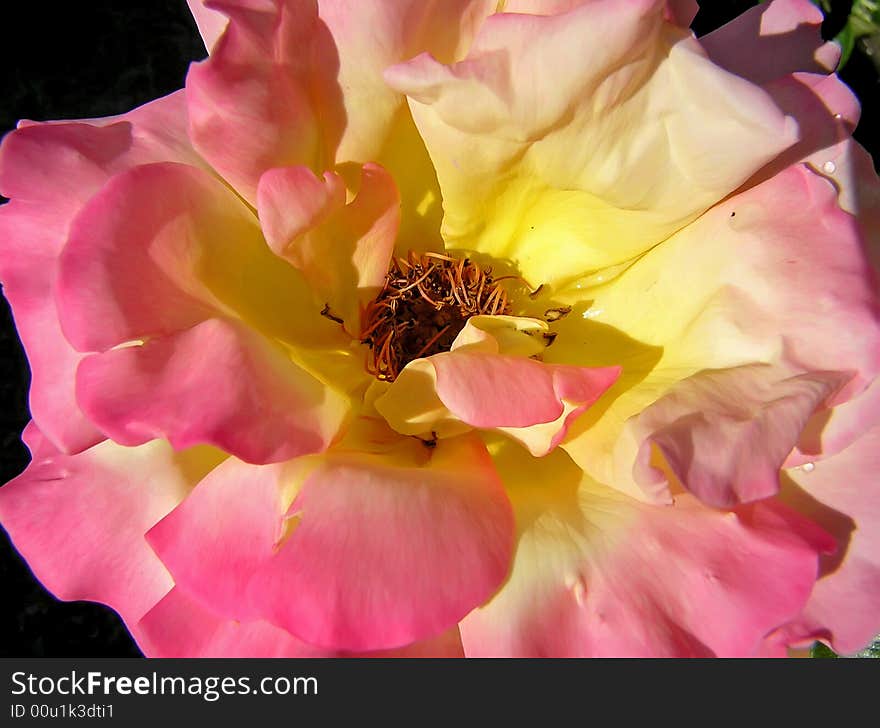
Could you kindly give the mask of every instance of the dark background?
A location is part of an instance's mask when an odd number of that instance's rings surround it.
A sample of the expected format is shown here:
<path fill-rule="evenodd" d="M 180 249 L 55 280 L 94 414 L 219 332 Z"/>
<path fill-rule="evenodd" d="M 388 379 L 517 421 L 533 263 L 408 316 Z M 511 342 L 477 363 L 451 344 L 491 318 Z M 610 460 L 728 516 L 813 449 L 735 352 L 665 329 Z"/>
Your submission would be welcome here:
<path fill-rule="evenodd" d="M 205 57 L 205 51 L 184 0 L 44 0 L 38 3 L 15 3 L 17 18 L 4 9 L 0 26 L 0 136 L 13 129 L 19 118 L 38 120 L 96 117 L 120 113 L 182 87 L 189 62 Z M 65 603 L 57 601 L 42 588 L 10 544 L 5 532 L 0 529 L 0 657 L 112 657 L 140 655 L 119 618 L 106 607 L 84 602 Z M 22 472 L 30 457 L 18 438 L 29 417 L 27 410 L 28 368 L 6 301 L 0 296 L 0 484 Z M 876 135 L 867 131 L 880 128 L 880 81 L 867 56 L 856 52 L 841 75 L 863 101 L 863 115 L 856 137 L 879 159 Z M 720 26 L 756 3 L 738 0 L 706 0 L 693 26 L 698 36 Z M 831 38 L 845 22 L 850 2 L 838 2 L 822 31 Z"/>

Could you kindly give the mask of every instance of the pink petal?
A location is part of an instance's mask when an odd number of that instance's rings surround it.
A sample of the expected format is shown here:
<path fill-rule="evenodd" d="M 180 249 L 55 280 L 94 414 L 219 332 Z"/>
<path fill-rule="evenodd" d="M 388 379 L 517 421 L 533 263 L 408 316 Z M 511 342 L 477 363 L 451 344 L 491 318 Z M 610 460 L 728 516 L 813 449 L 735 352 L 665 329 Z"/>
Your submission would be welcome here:
<path fill-rule="evenodd" d="M 339 174 L 325 172 L 321 181 L 306 167 L 273 168 L 262 175 L 257 194 L 259 215 L 269 246 L 303 273 L 316 297 L 327 305 L 334 315 L 343 319 L 350 334 L 356 337 L 360 334 L 360 310 L 376 296 L 384 282 L 400 225 L 400 198 L 393 179 L 381 166 L 371 163 L 363 166 L 357 196 L 346 206 L 346 186 Z"/>
<path fill-rule="evenodd" d="M 40 581 L 61 600 L 85 599 L 102 602 L 116 609 L 130 626 L 142 617 L 173 585 L 171 577 L 143 538 L 146 531 L 182 501 L 191 487 L 220 460 L 218 455 L 202 450 L 173 453 L 166 443 L 154 443 L 135 449 L 124 448 L 107 441 L 75 456 L 67 456 L 53 447 L 32 422 L 25 430 L 24 438 L 34 458 L 24 473 L 0 489 L 0 521 Z"/>
<path fill-rule="evenodd" d="M 262 658 L 277 657 L 463 657 L 463 652 L 457 627 L 436 638 L 394 650 L 375 653 L 348 653 L 314 647 L 298 640 L 289 633 L 264 621 L 241 622 L 217 616 L 195 600 L 174 588 L 134 626 L 134 633 L 140 647 L 148 657 L 248 657 Z"/>
<path fill-rule="evenodd" d="M 727 513 L 709 509 L 688 495 L 679 496 L 673 506 L 644 505 L 581 477 L 577 467 L 559 462 L 559 451 L 537 461 L 521 454 L 507 461 L 504 451 L 496 452 L 496 462 L 510 494 L 520 529 L 512 574 L 492 601 L 468 615 L 459 626 L 467 656 L 598 656 L 617 657 L 750 656 L 761 647 L 765 635 L 798 613 L 807 600 L 816 578 L 818 555 L 833 549 L 833 542 L 823 531 L 790 509 L 771 501 L 761 501 Z"/>
<path fill-rule="evenodd" d="M 577 417 L 587 410 L 613 384 L 620 374 L 620 367 L 589 368 L 547 364 L 528 358 L 469 351 L 462 349 L 439 354 L 411 363 L 375 403 L 376 408 L 396 431 L 410 435 L 428 434 L 433 431 L 445 436 L 461 430 L 457 423 L 485 429 L 497 428 L 522 443 L 535 455 L 544 455 L 557 446 Z M 451 424 L 453 429 L 447 431 L 444 425 Z"/>
<path fill-rule="evenodd" d="M 227 18 L 221 13 L 206 6 L 207 0 L 186 0 L 195 21 L 206 48 L 209 52 L 222 34 L 227 24 Z"/>
<path fill-rule="evenodd" d="M 251 463 L 275 462 L 324 450 L 334 438 L 348 409 L 348 401 L 291 362 L 285 352 L 243 325 L 229 320 L 211 319 L 182 332 L 150 341 L 144 345 L 121 348 L 84 358 L 77 373 L 77 397 L 84 411 L 106 434 L 122 445 L 138 445 L 156 438 L 167 438 L 176 449 L 208 443 Z"/>
<path fill-rule="evenodd" d="M 853 653 L 865 647 L 880 630 L 880 500 L 876 475 L 880 469 L 880 428 L 874 427 L 836 456 L 786 471 L 786 478 L 791 480 L 783 495 L 792 505 L 834 535 L 838 542 L 838 551 L 822 559 L 819 579 L 801 615 L 781 631 L 789 643 L 820 638 L 830 641 L 834 649 L 843 654 Z"/>
<path fill-rule="evenodd" d="M 827 177 L 839 190 L 838 200 L 842 208 L 856 215 L 875 281 L 880 274 L 880 182 L 871 157 L 865 149 L 851 139 L 847 138 L 809 155 L 808 162 L 818 172 Z M 788 464 L 797 465 L 836 453 L 847 447 L 880 421 L 880 380 L 876 379 L 863 394 L 837 407 L 831 413 L 820 413 L 810 422 Z"/>
<path fill-rule="evenodd" d="M 360 0 L 356 3 L 345 0 L 319 0 L 319 15 L 332 35 L 338 54 L 338 83 L 343 92 L 346 123 L 336 155 L 336 162 L 352 161 L 362 163 L 375 160 L 387 165 L 391 160 L 393 146 L 404 143 L 399 134 L 402 116 L 408 116 L 403 96 L 387 86 L 382 76 L 384 69 L 426 51 L 436 58 L 452 61 L 463 56 L 482 22 L 495 10 L 497 0 L 445 0 L 440 3 L 417 0 Z M 400 168 L 392 164 L 389 168 L 397 180 L 405 175 L 405 166 L 414 164 L 412 149 L 401 161 Z"/>
<path fill-rule="evenodd" d="M 215 1 L 208 5 L 228 16 L 228 26 L 206 61 L 191 66 L 187 79 L 191 137 L 196 148 L 251 204 L 255 204 L 257 183 L 265 169 L 302 164 L 319 170 L 331 160 L 345 124 L 340 91 L 335 80 L 339 65 L 338 54 L 326 26 L 318 19 L 316 3 L 293 0 L 271 0 L 257 4 L 240 0 Z"/>
<path fill-rule="evenodd" d="M 682 27 L 688 28 L 699 10 L 699 3 L 695 0 L 667 0 L 666 5 L 666 17 L 668 21 L 676 23 Z"/>
<path fill-rule="evenodd" d="M 467 612 L 490 596 L 506 576 L 512 545 L 512 522 L 509 507 L 482 442 L 469 436 L 439 443 L 432 451 L 411 440 L 402 443 L 391 457 L 354 451 L 329 453 L 314 463 L 292 505 L 288 508 L 298 475 L 281 465 L 254 469 L 233 462 L 203 483 L 192 496 L 151 531 L 149 540 L 181 588 L 232 617 L 250 619 L 259 616 L 310 643 L 328 648 L 361 651 L 392 648 L 437 635 L 455 625 Z"/>
<path fill-rule="evenodd" d="M 522 427 L 554 421 L 563 411 L 562 401 L 568 400 L 585 409 L 596 400 L 616 379 L 620 372 L 618 368 L 587 369 L 557 365 L 548 365 L 529 359 L 458 352 L 438 355 L 431 360 L 437 372 L 437 391 L 442 401 L 464 421 L 476 427 Z"/>
<path fill-rule="evenodd" d="M 46 437 L 64 452 L 79 452 L 104 438 L 83 416 L 74 399 L 74 373 L 81 357 L 62 334 L 52 294 L 55 279 L 57 258 L 67 238 L 69 223 L 83 205 L 113 175 L 139 164 L 168 159 L 199 163 L 186 138 L 186 110 L 182 91 L 116 117 L 78 122 L 28 123 L 5 137 L 0 148 L 0 192 L 13 199 L 0 209 L 0 279 L 12 306 L 18 330 L 25 347 L 31 370 L 30 411 Z"/>
<path fill-rule="evenodd" d="M 769 178 L 796 163 L 808 162 L 821 174 L 830 148 L 834 148 L 849 138 L 859 121 L 861 111 L 859 101 L 848 87 L 835 75 L 822 75 L 807 73 L 794 73 L 767 83 L 764 87 L 781 109 L 798 121 L 799 141 L 757 174 L 753 184 Z M 840 195 L 843 209 L 855 215 L 860 211 L 847 207 L 843 202 L 847 193 Z M 821 159 L 815 164 L 817 155 L 822 155 Z"/>
<path fill-rule="evenodd" d="M 69 240 L 60 260 L 56 294 L 62 326 L 69 341 L 81 351 L 100 351 L 128 341 L 171 334 L 218 314 L 233 311 L 266 334 L 292 342 L 307 340 L 314 345 L 339 335 L 330 322 L 322 318 L 309 290 L 295 270 L 272 254 L 264 242 L 254 215 L 222 182 L 198 168 L 178 164 L 144 165 L 115 176 L 87 203 L 72 224 Z"/>
<path fill-rule="evenodd" d="M 328 217 L 346 205 L 346 189 L 344 180 L 337 173 L 325 172 L 321 180 L 306 166 L 270 169 L 261 176 L 257 196 L 260 221 L 268 244 L 276 254 L 283 257 L 294 240 L 322 222 Z"/>
<path fill-rule="evenodd" d="M 642 412 L 680 381 L 705 369 L 728 369 L 756 363 L 773 364 L 798 375 L 831 372 L 855 374 L 826 404 L 835 407 L 861 394 L 880 371 L 880 331 L 877 296 L 857 219 L 839 208 L 837 188 L 802 164 L 794 166 L 723 202 L 645 256 L 589 298 L 598 315 L 585 324 L 574 315 L 557 324 L 558 337 L 544 358 L 550 361 L 597 366 L 605 362 L 577 343 L 590 341 L 590 326 L 614 327 L 646 346 L 662 347 L 662 358 L 634 361 L 621 375 L 631 386 L 619 392 L 597 418 L 587 418 L 575 424 L 562 446 L 592 476 L 638 498 L 643 491 L 632 479 L 639 444 L 623 435 L 626 421 Z"/>
<path fill-rule="evenodd" d="M 759 84 L 799 71 L 826 72 L 833 71 L 839 59 L 840 49 L 835 43 L 823 43 L 820 32 L 824 14 L 809 0 L 774 0 L 752 8 L 721 28 L 701 38 L 701 43 L 714 61 L 727 70 Z"/>
<path fill-rule="evenodd" d="M 659 448 L 672 471 L 682 485 L 708 505 L 723 508 L 776 495 L 779 489 L 779 471 L 798 439 L 809 417 L 848 381 L 847 374 L 826 372 L 793 376 L 764 365 L 698 373 L 674 386 L 671 391 L 628 423 L 627 429 L 640 444 L 635 477 L 649 488 L 657 488 L 657 473 L 649 464 L 652 443 Z"/>

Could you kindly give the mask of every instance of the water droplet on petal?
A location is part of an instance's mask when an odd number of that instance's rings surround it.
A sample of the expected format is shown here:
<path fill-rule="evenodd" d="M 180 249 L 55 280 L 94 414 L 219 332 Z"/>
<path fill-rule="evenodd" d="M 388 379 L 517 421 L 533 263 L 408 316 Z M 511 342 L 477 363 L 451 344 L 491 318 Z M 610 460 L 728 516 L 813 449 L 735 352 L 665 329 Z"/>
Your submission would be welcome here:
<path fill-rule="evenodd" d="M 833 174 L 836 170 L 836 164 L 832 161 L 829 160 L 824 163 L 822 168 L 825 173 L 829 174 Z"/>
<path fill-rule="evenodd" d="M 815 465 L 813 462 L 809 462 L 802 465 L 801 468 L 803 471 L 808 473 L 813 471 L 815 469 Z"/>
<path fill-rule="evenodd" d="M 843 116 L 839 113 L 835 113 L 833 118 L 836 120 L 840 120 L 842 117 Z"/>

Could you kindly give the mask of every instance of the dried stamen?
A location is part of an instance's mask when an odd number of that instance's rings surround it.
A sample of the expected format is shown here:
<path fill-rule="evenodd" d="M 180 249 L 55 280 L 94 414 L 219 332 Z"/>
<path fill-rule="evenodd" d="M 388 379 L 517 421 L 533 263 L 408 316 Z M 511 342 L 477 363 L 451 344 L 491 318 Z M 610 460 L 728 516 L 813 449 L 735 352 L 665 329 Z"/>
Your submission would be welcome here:
<path fill-rule="evenodd" d="M 508 294 L 498 281 L 510 279 L 520 280 L 530 288 L 519 276 L 507 276 L 493 280 L 491 268 L 482 268 L 468 259 L 457 259 L 437 253 L 417 254 L 410 251 L 406 258 L 393 258 L 383 289 L 376 298 L 368 304 L 363 314 L 360 340 L 372 349 L 372 357 L 367 366 L 369 372 L 381 380 L 393 381 L 411 360 L 449 350 L 452 343 L 470 317 L 482 314 L 496 315 L 510 313 Z"/>

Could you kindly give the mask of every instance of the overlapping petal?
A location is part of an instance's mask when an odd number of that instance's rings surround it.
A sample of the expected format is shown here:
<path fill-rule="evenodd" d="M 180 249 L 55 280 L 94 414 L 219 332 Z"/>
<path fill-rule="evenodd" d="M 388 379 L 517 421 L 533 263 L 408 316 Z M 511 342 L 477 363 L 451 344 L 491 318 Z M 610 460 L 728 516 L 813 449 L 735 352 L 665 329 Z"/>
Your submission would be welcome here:
<path fill-rule="evenodd" d="M 137 448 L 125 448 L 106 441 L 72 457 L 61 452 L 31 423 L 23 434 L 33 459 L 23 474 L 0 489 L 0 517 L 13 542 L 43 584 L 59 598 L 67 600 L 85 599 L 102 602 L 116 609 L 130 625 L 135 623 L 171 589 L 174 581 L 146 542 L 143 535 L 187 496 L 190 489 L 224 457 L 220 453 L 202 447 L 175 454 L 167 443 L 156 442 Z"/>
<path fill-rule="evenodd" d="M 702 37 L 700 41 L 713 61 L 727 70 L 761 84 L 798 71 L 824 73 L 834 71 L 840 56 L 840 47 L 832 42 L 823 42 L 820 32 L 824 14 L 810 0 L 774 0 L 751 8 L 717 30 Z"/>
<path fill-rule="evenodd" d="M 321 317 L 310 292 L 296 271 L 269 251 L 251 212 L 222 184 L 197 168 L 176 164 L 143 165 L 113 178 L 78 214 L 59 264 L 58 305 L 66 337 L 82 351 L 99 351 L 79 365 L 77 393 L 83 407 L 102 430 L 123 444 L 134 445 L 161 436 L 182 447 L 211 442 L 251 462 L 275 461 L 326 448 L 341 425 L 348 406 L 347 399 L 290 361 L 290 357 L 263 335 L 315 345 L 340 337 L 332 323 Z M 111 349 L 132 341 L 135 346 Z"/>
<path fill-rule="evenodd" d="M 623 3 L 599 0 L 553 16 L 502 14 L 487 19 L 465 60 L 447 67 L 425 54 L 386 72 L 388 83 L 409 95 L 412 112 L 436 168 L 444 202 L 443 236 L 449 247 L 475 250 L 499 260 L 511 260 L 532 284 L 560 284 L 582 273 L 626 261 L 666 238 L 744 182 L 750 175 L 796 140 L 796 129 L 763 91 L 708 61 L 697 41 L 663 19 L 664 3 L 642 0 Z"/>
<path fill-rule="evenodd" d="M 230 320 L 210 319 L 187 330 L 132 347 L 125 347 L 85 358 L 77 372 L 77 399 L 89 418 L 116 442 L 133 447 L 155 439 L 167 439 L 176 449 L 201 444 L 211 444 L 252 463 L 276 462 L 326 449 L 337 435 L 348 413 L 349 401 L 291 362 L 284 350 L 243 326 Z M 198 411 L 199 417 L 186 416 Z"/>
<path fill-rule="evenodd" d="M 643 505 L 589 479 L 559 450 L 539 460 L 512 446 L 498 443 L 491 450 L 516 512 L 518 539 L 512 573 L 504 587 L 487 605 L 473 611 L 461 624 L 463 646 L 468 656 L 750 656 L 761 648 L 765 634 L 798 613 L 807 601 L 816 578 L 819 555 L 834 550 L 834 540 L 807 519 L 771 500 L 725 512 L 706 508 L 690 496 L 679 496 L 671 507 Z"/>
<path fill-rule="evenodd" d="M 620 436 L 626 421 L 646 409 L 679 382 L 705 369 L 725 369 L 758 363 L 776 364 L 794 373 L 839 372 L 853 375 L 827 404 L 838 405 L 863 391 L 876 375 L 880 361 L 880 329 L 877 317 L 877 299 L 860 229 L 854 217 L 838 208 L 836 188 L 806 167 L 797 165 L 711 209 L 707 214 L 644 256 L 611 282 L 571 294 L 589 301 L 557 325 L 559 336 L 546 355 L 546 360 L 600 367 L 620 350 L 588 345 L 598 324 L 624 331 L 642 345 L 662 349 L 659 359 L 634 358 L 604 400 L 608 406 L 595 408 L 579 419 L 564 447 L 591 476 L 640 498 L 646 495 L 633 481 L 634 442 Z"/>
<path fill-rule="evenodd" d="M 261 176 L 257 195 L 259 216 L 269 246 L 304 274 L 316 299 L 328 307 L 327 312 L 343 320 L 350 335 L 357 336 L 360 331 L 360 312 L 367 302 L 375 297 L 384 282 L 400 225 L 400 198 L 393 179 L 381 166 L 371 163 L 363 166 L 357 196 L 347 205 L 345 183 L 338 174 L 326 171 L 320 181 L 306 166 L 271 169 Z"/>
<path fill-rule="evenodd" d="M 710 506 L 725 508 L 777 495 L 780 469 L 797 442 L 810 416 L 847 383 L 849 375 L 835 372 L 821 372 L 790 376 L 766 366 L 747 366 L 723 370 L 706 370 L 688 378 L 627 423 L 624 438 L 631 438 L 638 446 L 633 475 L 644 491 L 651 492 L 653 487 L 661 491 L 660 498 L 669 499 L 666 475 L 651 466 L 652 446 L 657 447 L 674 475 L 682 485 Z"/>
<path fill-rule="evenodd" d="M 152 530 L 148 538 L 180 587 L 229 617 L 240 619 L 264 618 L 312 645 L 358 651 L 393 648 L 438 635 L 456 624 L 470 609 L 486 600 L 504 579 L 509 565 L 513 524 L 509 506 L 482 442 L 471 435 L 441 442 L 432 449 L 369 424 L 357 448 L 349 441 L 320 457 L 257 468 L 230 461 L 203 481 L 190 498 Z M 388 446 L 370 453 L 378 438 L 388 438 Z M 193 541 L 203 546 L 194 552 Z"/>
<path fill-rule="evenodd" d="M 537 360 L 553 339 L 546 322 L 534 319 L 510 316 L 476 316 L 469 319 L 452 344 L 451 351 L 411 362 L 392 384 L 374 384 L 367 397 L 392 428 L 403 434 L 430 438 L 453 436 L 473 428 L 496 429 L 519 441 L 535 455 L 547 454 L 562 440 L 574 420 L 585 411 L 614 383 L 620 372 L 619 366 L 592 369 L 544 364 Z"/>
<path fill-rule="evenodd" d="M 880 568 L 875 557 L 878 373 L 880 369 L 880 186 L 869 157 L 849 138 L 860 114 L 856 98 L 833 74 L 839 51 L 819 37 L 820 14 L 807 0 L 772 0 L 699 41 L 685 29 L 698 8 L 693 0 L 187 0 L 211 55 L 189 71 L 186 92 L 114 119 L 40 125 L 24 122 L 0 149 L 0 191 L 15 198 L 0 214 L 0 266 L 34 367 L 34 423 L 25 434 L 35 461 L 0 493 L 0 517 L 39 578 L 61 598 L 99 599 L 119 610 L 145 653 L 158 656 L 744 656 L 777 654 L 820 637 L 844 652 L 856 650 L 876 631 Z M 469 257 L 491 286 L 502 281 L 510 315 L 472 317 L 448 351 L 410 362 L 392 383 L 368 375 L 359 319 L 385 282 L 390 257 L 428 250 Z"/>
<path fill-rule="evenodd" d="M 408 645 L 402 648 L 371 653 L 354 653 L 317 648 L 299 641 L 288 632 L 263 621 L 242 622 L 219 616 L 175 587 L 135 625 L 133 630 L 141 650 L 151 657 L 296 657 L 464 657 L 457 626 L 435 638 Z"/>
<path fill-rule="evenodd" d="M 802 644 L 820 638 L 830 642 L 834 649 L 843 654 L 854 653 L 870 642 L 877 632 L 877 616 L 880 604 L 880 507 L 876 475 L 880 462 L 880 428 L 875 427 L 866 432 L 846 449 L 832 457 L 784 471 L 786 484 L 781 497 L 835 536 L 839 548 L 820 562 L 820 577 L 801 615 L 780 630 L 786 641 Z"/>
<path fill-rule="evenodd" d="M 45 436 L 65 452 L 78 452 L 104 438 L 83 416 L 74 400 L 74 373 L 81 357 L 62 334 L 53 298 L 58 255 L 66 241 L 70 222 L 90 197 L 113 175 L 140 164 L 168 160 L 199 164 L 186 135 L 186 105 L 181 91 L 114 118 L 46 124 L 23 122 L 20 128 L 6 136 L 0 149 L 0 192 L 13 199 L 0 209 L 0 277 L 5 295 L 13 306 L 17 328 L 26 349 L 31 371 L 30 410 Z"/>

